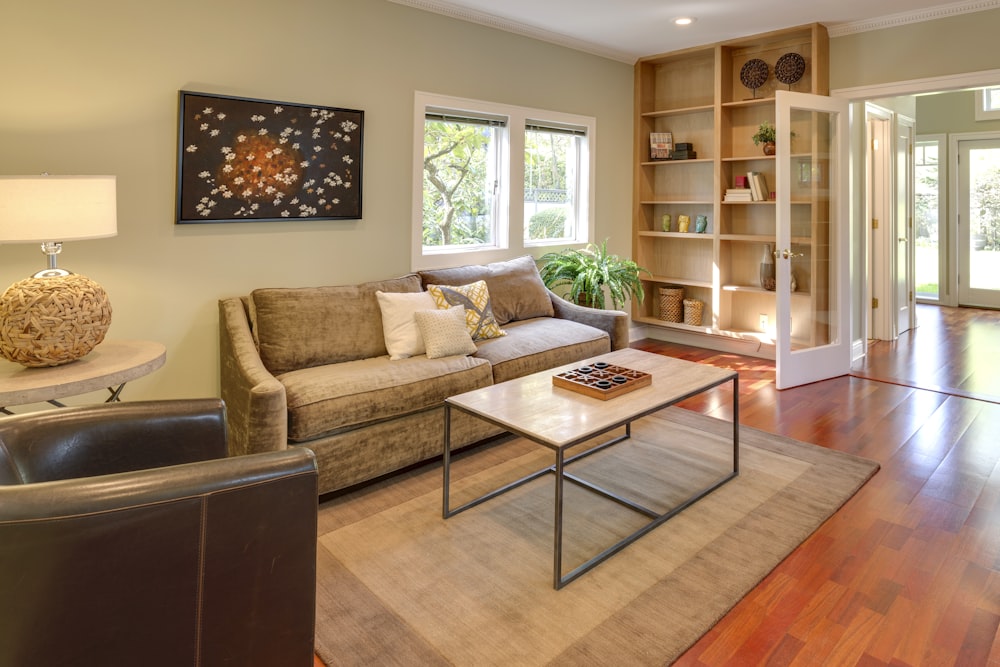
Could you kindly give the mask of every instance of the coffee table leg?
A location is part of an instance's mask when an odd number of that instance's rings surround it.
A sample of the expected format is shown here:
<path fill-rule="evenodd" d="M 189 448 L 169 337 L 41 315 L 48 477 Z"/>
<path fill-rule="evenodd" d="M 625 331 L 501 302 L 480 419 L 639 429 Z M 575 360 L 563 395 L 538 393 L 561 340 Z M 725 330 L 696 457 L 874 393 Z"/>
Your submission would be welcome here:
<path fill-rule="evenodd" d="M 442 515 L 446 520 L 451 515 L 450 510 L 449 490 L 450 488 L 450 434 L 451 408 L 447 401 L 444 406 L 444 431 L 443 454 L 443 510 Z"/>
<path fill-rule="evenodd" d="M 554 562 L 553 566 L 554 576 L 553 583 L 556 590 L 560 589 L 563 585 L 562 570 L 562 544 L 563 524 L 564 460 L 563 450 L 559 449 L 556 453 L 555 476 L 554 535 Z"/>

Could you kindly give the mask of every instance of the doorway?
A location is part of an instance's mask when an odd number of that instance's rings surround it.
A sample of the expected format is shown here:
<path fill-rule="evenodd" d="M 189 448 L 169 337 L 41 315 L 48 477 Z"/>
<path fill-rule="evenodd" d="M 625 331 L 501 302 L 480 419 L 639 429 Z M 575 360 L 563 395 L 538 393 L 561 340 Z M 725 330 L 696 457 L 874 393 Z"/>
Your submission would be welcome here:
<path fill-rule="evenodd" d="M 1000 133 L 991 133 L 975 138 L 962 134 L 956 137 L 956 181 L 957 211 L 956 238 L 958 278 L 958 305 L 1000 309 Z"/>

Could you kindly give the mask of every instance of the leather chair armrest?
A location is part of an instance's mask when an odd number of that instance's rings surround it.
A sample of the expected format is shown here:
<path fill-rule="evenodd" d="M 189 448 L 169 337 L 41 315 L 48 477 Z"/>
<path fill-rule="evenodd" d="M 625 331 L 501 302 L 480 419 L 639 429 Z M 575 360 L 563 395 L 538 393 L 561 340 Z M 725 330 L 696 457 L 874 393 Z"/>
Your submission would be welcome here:
<path fill-rule="evenodd" d="M 560 297 L 549 289 L 549 294 L 555 313 L 555 317 L 574 321 L 594 327 L 608 333 L 611 341 L 611 351 L 629 347 L 629 315 L 622 311 L 596 309 L 577 305 Z"/>

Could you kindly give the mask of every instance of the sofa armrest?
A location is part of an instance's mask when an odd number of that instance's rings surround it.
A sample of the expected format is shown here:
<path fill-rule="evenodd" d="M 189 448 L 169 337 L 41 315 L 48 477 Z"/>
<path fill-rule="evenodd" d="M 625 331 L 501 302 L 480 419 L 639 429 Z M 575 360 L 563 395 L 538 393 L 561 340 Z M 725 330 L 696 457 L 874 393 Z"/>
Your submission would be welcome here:
<path fill-rule="evenodd" d="M 612 350 L 627 348 L 629 344 L 629 315 L 622 311 L 596 309 L 577 305 L 560 297 L 549 289 L 549 297 L 552 302 L 555 317 L 569 320 L 588 325 L 607 332 L 610 337 Z"/>
<path fill-rule="evenodd" d="M 230 456 L 285 449 L 287 445 L 287 406 L 284 386 L 264 367 L 252 335 L 246 309 L 242 299 L 228 298 L 219 301 L 220 319 L 220 363 L 221 395 L 226 405 Z"/>

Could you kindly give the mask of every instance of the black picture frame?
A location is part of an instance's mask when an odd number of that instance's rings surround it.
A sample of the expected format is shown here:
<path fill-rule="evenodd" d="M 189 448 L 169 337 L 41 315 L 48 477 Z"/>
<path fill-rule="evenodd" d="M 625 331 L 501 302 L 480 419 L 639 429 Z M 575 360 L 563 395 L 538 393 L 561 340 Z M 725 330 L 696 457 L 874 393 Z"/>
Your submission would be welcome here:
<path fill-rule="evenodd" d="M 262 221 L 302 221 L 356 219 L 362 218 L 362 170 L 364 111 L 357 110 L 228 96 L 181 90 L 179 96 L 176 220 L 178 224 Z"/>

